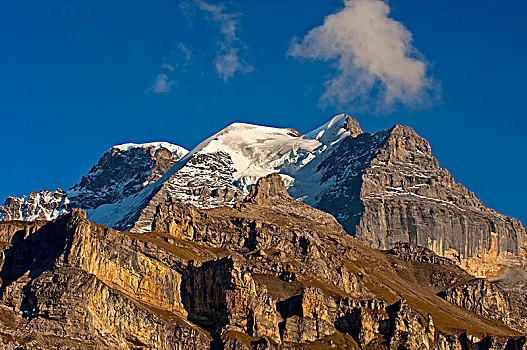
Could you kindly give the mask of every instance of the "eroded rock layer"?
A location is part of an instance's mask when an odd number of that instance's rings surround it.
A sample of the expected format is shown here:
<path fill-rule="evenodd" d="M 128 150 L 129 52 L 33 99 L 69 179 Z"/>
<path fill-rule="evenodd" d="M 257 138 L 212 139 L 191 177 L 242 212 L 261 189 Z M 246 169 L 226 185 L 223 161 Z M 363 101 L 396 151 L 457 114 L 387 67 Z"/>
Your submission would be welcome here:
<path fill-rule="evenodd" d="M 233 207 L 202 209 L 180 203 L 167 203 L 158 206 L 153 223 L 154 231 L 141 234 L 118 231 L 90 222 L 82 210 L 75 210 L 52 222 L 0 222 L 1 276 L 0 339 L 4 348 L 143 349 L 261 349 L 326 348 L 457 349 L 473 347 L 503 349 L 525 348 L 525 324 L 514 324 L 502 318 L 515 312 L 510 303 L 498 301 L 500 312 L 481 312 L 452 290 L 475 283 L 474 278 L 453 263 L 422 248 L 406 245 L 384 252 L 368 247 L 348 235 L 332 216 L 289 197 L 279 175 L 272 175 L 261 179 L 246 198 Z M 493 302 L 483 293 L 471 293 L 471 300 L 486 300 L 484 310 L 492 309 Z"/>

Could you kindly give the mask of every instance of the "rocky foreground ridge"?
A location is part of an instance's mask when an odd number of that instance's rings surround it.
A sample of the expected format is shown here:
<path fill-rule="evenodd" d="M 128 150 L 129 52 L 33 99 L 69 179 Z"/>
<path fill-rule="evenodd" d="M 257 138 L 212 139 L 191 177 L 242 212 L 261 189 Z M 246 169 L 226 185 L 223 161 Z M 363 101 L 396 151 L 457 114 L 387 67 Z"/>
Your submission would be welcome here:
<path fill-rule="evenodd" d="M 235 123 L 206 139 L 189 152 L 175 145 L 164 143 L 120 145 L 109 150 L 80 182 L 68 191 L 42 191 L 23 198 L 10 197 L 0 209 L 0 220 L 51 220 L 77 207 L 85 210 L 89 220 L 118 230 L 145 233 L 152 231 L 159 206 L 174 203 L 190 204 L 199 209 L 234 207 L 242 203 L 258 179 L 272 173 L 280 174 L 290 195 L 311 206 L 333 215 L 347 233 L 370 247 L 386 250 L 397 248 L 398 242 L 406 242 L 426 248 L 439 257 L 447 258 L 476 277 L 490 277 L 503 288 L 527 301 L 527 231 L 519 221 L 501 214 L 483 204 L 475 195 L 460 184 L 433 157 L 429 143 L 408 126 L 397 125 L 373 134 L 363 131 L 357 120 L 343 113 L 304 136 L 293 130 Z"/>
<path fill-rule="evenodd" d="M 410 243 L 402 243 L 387 251 L 373 249 L 351 237 L 332 216 L 289 197 L 280 175 L 270 175 L 259 180 L 247 196 L 232 207 L 200 209 L 190 204 L 168 203 L 159 205 L 154 215 L 152 232 L 140 233 L 123 232 L 88 221 L 84 211 L 75 209 L 51 222 L 4 221 L 0 223 L 2 258 L 0 262 L 0 341 L 6 349 L 66 348 L 85 349 L 205 349 L 210 348 L 243 349 L 334 348 L 446 349 L 526 349 L 526 331 L 523 303 L 487 281 L 475 279 L 451 261 Z"/>

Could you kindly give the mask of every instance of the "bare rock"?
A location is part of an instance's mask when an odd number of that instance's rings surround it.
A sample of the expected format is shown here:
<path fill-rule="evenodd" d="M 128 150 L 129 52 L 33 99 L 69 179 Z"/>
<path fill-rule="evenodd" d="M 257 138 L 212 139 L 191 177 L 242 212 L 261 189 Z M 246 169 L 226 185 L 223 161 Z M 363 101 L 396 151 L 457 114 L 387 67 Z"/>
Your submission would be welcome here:
<path fill-rule="evenodd" d="M 503 322 L 512 328 L 521 332 L 527 332 L 527 305 L 514 296 L 504 291 L 493 283 L 483 279 L 475 279 L 467 283 L 452 286 L 442 291 L 439 295 L 450 302 L 470 310 L 477 314 L 485 317 Z"/>

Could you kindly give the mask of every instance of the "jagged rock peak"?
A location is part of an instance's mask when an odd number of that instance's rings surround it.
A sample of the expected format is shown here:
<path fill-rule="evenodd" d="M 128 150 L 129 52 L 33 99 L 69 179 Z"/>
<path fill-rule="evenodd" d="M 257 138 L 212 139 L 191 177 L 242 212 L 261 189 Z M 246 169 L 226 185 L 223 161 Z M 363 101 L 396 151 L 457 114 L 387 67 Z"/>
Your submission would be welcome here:
<path fill-rule="evenodd" d="M 351 136 L 356 136 L 363 133 L 363 132 L 358 121 L 354 118 L 348 115 L 349 114 L 344 114 L 345 118 L 345 122 L 344 127 L 345 130 L 350 132 Z"/>
<path fill-rule="evenodd" d="M 411 140 L 415 140 L 414 142 L 426 144 L 427 148 L 431 151 L 430 146 L 427 140 L 418 134 L 411 126 L 397 124 L 388 129 L 388 132 L 391 138 L 401 138 Z"/>
<path fill-rule="evenodd" d="M 406 125 L 396 124 L 389 129 L 389 130 L 392 135 L 403 136 L 421 137 L 415 132 L 415 130 L 411 127 Z"/>
<path fill-rule="evenodd" d="M 428 141 L 424 138 L 419 135 L 412 127 L 404 125 L 396 124 L 388 130 L 389 136 L 387 144 L 390 148 L 394 148 L 400 150 L 404 150 L 411 153 L 414 152 L 419 153 L 421 152 L 429 157 L 432 157 L 431 151 L 431 147 Z"/>
<path fill-rule="evenodd" d="M 244 202 L 255 202 L 260 203 L 267 200 L 274 199 L 279 199 L 290 198 L 283 181 L 282 180 L 281 176 L 275 173 L 273 173 L 259 179 L 256 184 L 252 186 L 249 195 L 245 198 Z"/>
<path fill-rule="evenodd" d="M 357 120 L 345 113 L 343 113 L 334 117 L 328 122 L 312 131 L 307 133 L 303 138 L 309 139 L 313 139 L 318 141 L 325 145 L 334 145 L 343 139 L 347 136 L 355 137 L 363 133 Z"/>

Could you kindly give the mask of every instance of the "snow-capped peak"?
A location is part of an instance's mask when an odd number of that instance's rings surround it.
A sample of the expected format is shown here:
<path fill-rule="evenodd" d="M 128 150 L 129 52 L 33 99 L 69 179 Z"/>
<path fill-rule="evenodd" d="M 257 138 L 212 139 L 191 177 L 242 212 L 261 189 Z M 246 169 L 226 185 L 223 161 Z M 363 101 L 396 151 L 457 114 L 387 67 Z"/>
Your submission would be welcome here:
<path fill-rule="evenodd" d="M 178 146 L 166 142 L 130 143 L 113 146 L 80 182 L 66 194 L 73 205 L 87 210 L 89 219 L 109 226 L 135 230 L 139 233 L 149 229 L 152 219 L 151 214 L 159 203 L 166 201 L 190 203 L 201 208 L 208 208 L 224 205 L 233 205 L 248 192 L 249 188 L 260 178 L 271 173 L 280 174 L 295 197 L 301 197 L 308 202 L 316 202 L 318 194 L 327 188 L 319 184 L 324 171 L 319 171 L 319 166 L 341 141 L 348 136 L 355 136 L 362 132 L 356 120 L 344 113 L 333 118 L 322 126 L 303 136 L 291 129 L 240 123 L 233 123 L 202 142 L 189 152 Z M 165 152 L 157 152 L 163 148 L 168 149 L 174 154 L 171 158 Z"/>
<path fill-rule="evenodd" d="M 151 142 L 147 143 L 139 143 L 141 144 L 133 143 L 127 143 L 113 146 L 112 149 L 123 151 L 128 151 L 134 148 L 155 148 L 156 150 L 161 148 L 165 148 L 167 149 L 179 158 L 185 155 L 188 151 L 184 148 L 178 145 L 173 144 L 168 142 Z"/>
<path fill-rule="evenodd" d="M 301 138 L 294 132 L 288 129 L 271 127 L 242 123 L 233 123 L 204 141 L 188 154 L 192 155 L 197 153 L 208 154 L 220 151 L 230 154 L 235 170 L 234 179 L 237 180 L 243 177 L 261 177 L 275 171 L 276 167 L 282 165 L 288 158 L 297 156 L 299 152 L 307 153 L 317 149 L 321 144 L 318 140 Z"/>
<path fill-rule="evenodd" d="M 325 145 L 330 146 L 337 143 L 347 136 L 362 132 L 357 122 L 347 114 L 343 113 L 334 117 L 329 121 L 323 125 L 304 135 L 303 137 L 307 139 L 314 139 Z"/>

